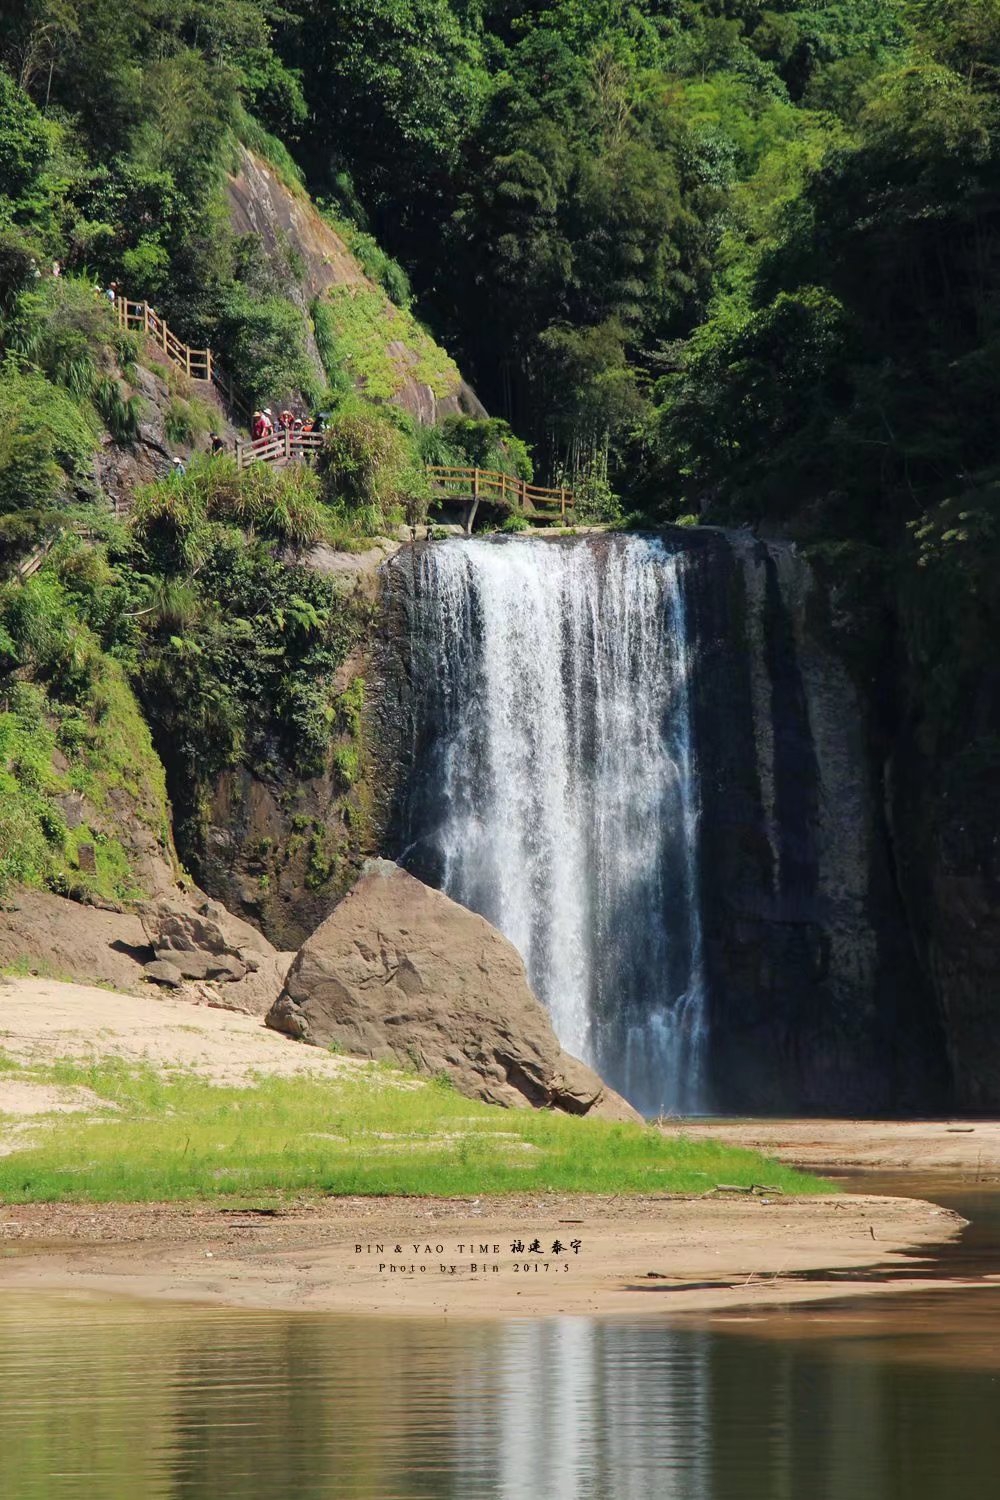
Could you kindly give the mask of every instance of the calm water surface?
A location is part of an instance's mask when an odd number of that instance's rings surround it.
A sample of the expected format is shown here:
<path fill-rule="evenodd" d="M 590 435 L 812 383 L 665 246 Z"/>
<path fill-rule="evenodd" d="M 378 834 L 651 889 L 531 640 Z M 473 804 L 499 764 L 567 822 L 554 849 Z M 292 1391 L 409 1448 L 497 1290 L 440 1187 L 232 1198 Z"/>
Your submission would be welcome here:
<path fill-rule="evenodd" d="M 816 1500 L 982 1500 L 1000 1488 L 1000 1289 L 870 1299 L 766 1315 L 736 1315 L 705 1327 L 653 1318 L 632 1322 L 561 1318 L 477 1324 L 264 1314 L 15 1294 L 0 1298 L 0 1495 L 5 1500 L 333 1500 L 426 1497 L 450 1500 Z M 1000 1229 L 1000 1197 L 983 1194 L 983 1213 Z M 992 1230 L 977 1230 L 976 1257 L 989 1257 Z"/>

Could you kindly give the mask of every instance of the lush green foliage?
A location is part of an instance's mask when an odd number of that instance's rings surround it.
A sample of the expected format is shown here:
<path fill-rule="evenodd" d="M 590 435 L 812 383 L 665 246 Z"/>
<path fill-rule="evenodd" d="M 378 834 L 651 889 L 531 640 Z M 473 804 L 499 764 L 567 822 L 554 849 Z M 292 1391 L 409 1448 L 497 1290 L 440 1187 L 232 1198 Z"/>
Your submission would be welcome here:
<path fill-rule="evenodd" d="M 128 544 L 118 556 L 118 592 L 114 605 L 82 603 L 102 615 L 109 647 L 130 661 L 135 685 L 165 763 L 176 817 L 183 832 L 199 818 L 201 792 L 220 771 L 245 764 L 265 776 L 285 767 L 295 776 L 317 775 L 329 762 L 342 711 L 333 678 L 364 627 L 364 612 L 338 596 L 326 578 L 275 557 L 271 540 L 299 545 L 325 533 L 326 511 L 317 499 L 318 479 L 301 466 L 275 472 L 262 465 L 239 478 L 229 461 L 215 460 L 193 466 L 186 477 L 150 487 L 138 499 Z M 132 596 L 138 605 L 122 620 L 121 603 Z"/>
<path fill-rule="evenodd" d="M 425 1082 L 379 1065 L 340 1080 L 261 1078 L 252 1089 L 222 1088 L 182 1075 L 166 1076 L 110 1063 L 87 1068 L 65 1062 L 29 1075 L 61 1084 L 82 1084 L 116 1105 L 114 1121 L 53 1120 L 28 1147 L 0 1157 L 0 1201 L 158 1201 L 285 1193 L 448 1195 L 556 1190 L 607 1193 L 708 1191 L 721 1181 L 746 1186 L 759 1182 L 792 1193 L 823 1192 L 827 1185 L 752 1152 L 644 1127 L 578 1119 L 553 1112 L 513 1111 L 471 1102 L 445 1082 Z"/>
<path fill-rule="evenodd" d="M 926 452 L 934 467 L 990 461 L 992 254 L 990 200 L 996 181 L 996 0 L 843 0 L 829 7 L 788 0 L 761 7 L 741 0 L 557 0 L 545 5 L 388 0 L 364 7 L 297 0 L 303 25 L 280 28 L 275 41 L 286 63 L 300 69 L 309 118 L 299 150 L 311 181 L 402 258 L 422 304 L 432 310 L 489 403 L 535 441 L 547 477 L 628 490 L 646 500 L 666 491 L 688 513 L 693 501 L 731 489 L 736 515 L 788 502 L 789 474 L 839 493 L 910 480 Z"/>
<path fill-rule="evenodd" d="M 71 396 L 40 374 L 20 374 L 10 368 L 0 371 L 0 516 L 29 509 L 44 512 L 85 484 L 98 429 Z"/>
<path fill-rule="evenodd" d="M 447 418 L 436 428 L 423 430 L 419 437 L 420 455 L 425 463 L 446 466 L 472 466 L 503 473 L 530 481 L 535 475 L 528 445 L 513 433 L 508 423 L 500 419 L 477 419 L 455 415 Z"/>
<path fill-rule="evenodd" d="M 352 403 L 339 412 L 329 425 L 319 459 L 319 471 L 329 499 L 362 530 L 375 535 L 394 519 L 399 521 L 425 498 L 426 482 L 405 431 L 385 413 L 361 403 Z"/>
<path fill-rule="evenodd" d="M 408 377 L 440 396 L 450 393 L 458 383 L 458 370 L 448 355 L 431 338 L 410 313 L 386 301 L 383 293 L 364 284 L 348 284 L 331 288 L 325 299 L 318 300 L 313 309 L 314 324 L 322 328 L 324 364 L 329 375 L 342 368 L 368 399 L 386 401 L 400 394 Z M 400 346 L 411 352 L 409 356 L 398 352 Z"/>
<path fill-rule="evenodd" d="M 119 665 L 102 650 L 97 636 L 79 617 L 72 590 L 47 570 L 24 584 L 0 587 L 0 681 L 6 684 L 0 712 L 0 892 L 12 883 L 45 885 L 62 893 L 120 899 L 142 894 L 130 849 L 123 844 L 122 815 L 127 810 L 168 848 L 169 834 L 163 771 L 152 749 L 149 732 Z M 67 576 L 77 582 L 87 573 L 95 584 L 103 565 L 79 548 L 64 557 Z"/>

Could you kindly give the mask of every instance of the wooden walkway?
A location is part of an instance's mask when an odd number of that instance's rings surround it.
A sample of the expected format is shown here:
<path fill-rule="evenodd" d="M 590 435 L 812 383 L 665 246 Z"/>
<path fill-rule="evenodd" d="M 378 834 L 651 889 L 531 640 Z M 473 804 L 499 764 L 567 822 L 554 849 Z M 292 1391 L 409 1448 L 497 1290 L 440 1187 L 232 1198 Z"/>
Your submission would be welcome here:
<path fill-rule="evenodd" d="M 323 433 L 281 430 L 274 434 L 252 441 L 237 440 L 236 447 L 237 469 L 242 470 L 257 462 L 279 463 L 283 464 L 297 460 L 303 460 L 319 450 L 323 443 Z"/>
<path fill-rule="evenodd" d="M 211 350 L 194 348 L 186 344 L 175 335 L 161 316 L 146 302 L 134 301 L 122 295 L 117 295 L 114 302 L 114 312 L 119 325 L 122 329 L 142 332 L 156 343 L 166 356 L 191 379 L 213 384 L 220 390 L 229 405 L 246 419 L 250 416 L 249 408 L 237 391 L 231 379 Z"/>
<path fill-rule="evenodd" d="M 213 358 L 211 349 L 193 349 L 174 335 L 166 323 L 147 302 L 137 302 L 120 295 L 115 298 L 114 308 L 118 323 L 123 329 L 143 332 L 155 342 L 171 360 L 192 379 L 209 382 L 213 380 Z"/>
<path fill-rule="evenodd" d="M 480 502 L 491 503 L 536 522 L 554 522 L 564 525 L 571 519 L 575 501 L 572 489 L 538 486 L 501 472 L 475 467 L 455 467 L 432 465 L 426 467 L 433 498 L 437 504 L 456 504 L 465 507 L 464 528 L 470 534 Z M 215 384 L 232 408 L 248 420 L 251 413 L 211 350 L 192 348 L 177 337 L 158 313 L 148 303 L 117 295 L 113 306 L 120 327 L 145 333 L 190 379 Z M 322 433 L 281 431 L 256 441 L 236 440 L 237 467 L 241 471 L 258 462 L 282 464 L 307 459 L 323 445 Z"/>
<path fill-rule="evenodd" d="M 454 502 L 466 505 L 465 531 L 470 533 L 479 504 L 483 501 L 501 506 L 523 516 L 527 520 L 567 523 L 575 504 L 573 491 L 565 487 L 542 487 L 497 471 L 468 467 L 427 466 L 427 471 L 435 501 Z"/>

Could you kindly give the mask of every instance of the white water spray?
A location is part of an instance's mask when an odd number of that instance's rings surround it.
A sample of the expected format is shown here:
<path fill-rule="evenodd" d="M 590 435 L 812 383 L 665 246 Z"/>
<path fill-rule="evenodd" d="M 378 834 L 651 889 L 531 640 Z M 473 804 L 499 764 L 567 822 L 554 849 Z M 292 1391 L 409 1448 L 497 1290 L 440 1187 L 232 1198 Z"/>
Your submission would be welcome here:
<path fill-rule="evenodd" d="M 433 873 L 449 896 L 488 917 L 518 948 L 564 1047 L 593 1064 L 647 1114 L 704 1109 L 705 1016 L 697 861 L 698 803 L 689 696 L 690 667 L 683 592 L 684 558 L 650 538 L 620 537 L 565 542 L 530 539 L 454 541 L 422 550 L 410 605 L 419 747 L 409 802 L 407 864 Z"/>

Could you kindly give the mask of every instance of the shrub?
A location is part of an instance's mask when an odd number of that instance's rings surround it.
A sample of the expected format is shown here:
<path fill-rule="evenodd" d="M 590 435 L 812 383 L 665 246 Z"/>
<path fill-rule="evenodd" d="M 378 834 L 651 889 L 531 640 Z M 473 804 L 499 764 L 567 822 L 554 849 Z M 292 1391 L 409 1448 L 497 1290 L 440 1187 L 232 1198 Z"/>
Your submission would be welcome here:
<path fill-rule="evenodd" d="M 239 473 L 233 461 L 218 459 L 211 463 L 192 465 L 195 478 L 204 484 L 206 511 L 210 519 L 233 523 L 247 531 L 297 546 L 309 545 L 324 537 L 327 517 L 321 502 L 321 483 L 315 471 L 303 464 L 292 463 L 282 470 L 260 462 Z"/>
<path fill-rule="evenodd" d="M 406 436 L 388 416 L 370 406 L 339 413 L 329 426 L 319 460 L 319 469 L 328 501 L 341 508 L 374 533 L 400 508 L 407 510 L 426 499 L 426 480 Z"/>
<path fill-rule="evenodd" d="M 127 395 L 121 382 L 109 376 L 102 376 L 95 381 L 92 391 L 92 398 L 105 426 L 116 442 L 122 445 L 131 445 L 139 438 L 140 421 L 143 404 L 142 399 L 138 394 Z"/>
<path fill-rule="evenodd" d="M 217 419 L 213 410 L 207 403 L 196 397 L 186 398 L 175 393 L 171 398 L 164 416 L 164 425 L 166 434 L 171 443 L 190 446 L 211 431 Z"/>
<path fill-rule="evenodd" d="M 96 295 L 94 285 L 87 277 L 68 277 L 38 279 L 25 289 L 8 321 L 7 342 L 10 348 L 81 400 L 91 395 L 96 381 L 118 363 L 126 363 L 135 355 L 135 341 L 116 326 L 107 300 Z"/>
<path fill-rule="evenodd" d="M 306 353 L 304 317 L 299 309 L 279 295 L 258 296 L 246 285 L 236 284 L 226 293 L 218 333 L 218 341 L 228 369 L 236 384 L 251 405 L 259 405 L 291 392 L 301 391 L 311 403 L 319 396 L 319 383 Z"/>
<path fill-rule="evenodd" d="M 300 463 L 281 469 L 261 463 L 239 472 L 233 459 L 196 454 L 189 462 L 185 475 L 172 475 L 138 490 L 131 519 L 133 538 L 156 567 L 168 573 L 185 572 L 197 565 L 210 541 L 210 523 L 215 522 L 236 526 L 249 533 L 298 547 L 313 544 L 326 534 L 327 516 L 321 501 L 321 484 L 315 471 Z"/>
<path fill-rule="evenodd" d="M 19 373 L 8 365 L 0 371 L 0 513 L 30 507 L 40 511 L 50 507 L 87 481 L 97 437 L 96 423 L 68 394 L 38 373 Z"/>
<path fill-rule="evenodd" d="M 44 253 L 41 247 L 29 237 L 26 231 L 11 227 L 0 227 L 0 316 L 7 317 L 13 310 L 22 294 L 34 285 L 38 274 L 38 265 Z M 9 330 L 5 330 L 5 339 L 9 339 Z"/>
<path fill-rule="evenodd" d="M 622 508 L 620 498 L 612 490 L 606 478 L 598 474 L 589 474 L 578 479 L 574 486 L 575 507 L 572 518 L 581 523 L 614 523 L 622 518 Z"/>
<path fill-rule="evenodd" d="M 353 383 L 341 354 L 338 342 L 336 324 L 329 304 L 321 298 L 315 298 L 311 311 L 315 340 L 329 385 L 333 404 L 337 405 L 353 391 Z"/>
<path fill-rule="evenodd" d="M 204 494 L 195 475 L 175 476 L 136 489 L 130 520 L 131 534 L 155 571 L 167 574 L 189 571 L 202 560 L 208 542 Z"/>
<path fill-rule="evenodd" d="M 434 432 L 443 446 L 456 457 L 457 463 L 497 471 L 529 482 L 535 477 L 528 444 L 515 436 L 507 422 L 497 418 L 477 419 L 455 415 L 447 418 Z M 448 459 L 430 457 L 431 444 L 429 441 L 423 451 L 424 462 L 447 463 Z"/>

